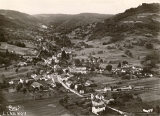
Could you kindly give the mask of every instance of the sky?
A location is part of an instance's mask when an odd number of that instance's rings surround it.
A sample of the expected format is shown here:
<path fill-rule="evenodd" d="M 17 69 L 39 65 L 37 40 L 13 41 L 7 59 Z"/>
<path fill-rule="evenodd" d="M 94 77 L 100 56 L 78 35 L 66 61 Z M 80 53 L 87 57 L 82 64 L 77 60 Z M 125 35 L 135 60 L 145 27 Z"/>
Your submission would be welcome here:
<path fill-rule="evenodd" d="M 140 4 L 145 3 L 160 3 L 160 0 L 0 0 L 0 9 L 13 10 L 14 10 L 22 12 L 29 14 L 70 14 L 89 13 L 111 14 L 115 14 L 123 12 L 127 9 L 128 9 L 132 7 L 138 7 Z"/>

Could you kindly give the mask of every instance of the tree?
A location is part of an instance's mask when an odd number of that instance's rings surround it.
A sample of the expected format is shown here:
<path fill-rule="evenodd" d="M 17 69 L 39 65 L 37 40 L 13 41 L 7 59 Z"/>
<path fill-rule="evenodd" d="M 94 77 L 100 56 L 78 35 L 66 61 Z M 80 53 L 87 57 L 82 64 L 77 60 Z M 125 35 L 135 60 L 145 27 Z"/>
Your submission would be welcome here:
<path fill-rule="evenodd" d="M 120 61 L 117 67 L 117 68 L 121 68 L 121 64 Z"/>
<path fill-rule="evenodd" d="M 107 65 L 106 68 L 107 71 L 108 69 L 109 73 L 112 69 L 112 65 Z"/>
<path fill-rule="evenodd" d="M 62 74 L 64 72 L 62 71 L 64 70 L 60 69 L 56 71 L 59 73 L 57 74 Z"/>
<path fill-rule="evenodd" d="M 142 74 L 149 73 L 152 71 L 149 69 L 152 69 L 148 67 L 144 67 L 142 71 L 141 70 Z"/>
<path fill-rule="evenodd" d="M 18 91 L 20 91 L 21 87 L 20 84 L 17 84 L 16 89 Z"/>
<path fill-rule="evenodd" d="M 154 52 L 153 53 L 146 55 L 145 59 L 146 61 L 149 60 L 159 60 L 160 57 L 158 53 Z"/>
<path fill-rule="evenodd" d="M 5 32 L 4 31 L 0 31 L 0 42 L 7 42 L 7 40 L 5 36 Z"/>
<path fill-rule="evenodd" d="M 96 70 L 95 69 L 93 66 L 91 69 L 92 72 Z"/>
<path fill-rule="evenodd" d="M 158 66 L 156 65 L 159 61 L 160 63 L 160 57 L 158 53 L 154 52 L 154 53 L 146 55 L 145 60 L 146 61 L 150 61 L 148 60 L 152 61 L 148 64 L 146 65 L 153 67 L 151 68 L 156 68 Z"/>
<path fill-rule="evenodd" d="M 74 89 L 74 84 L 71 84 L 70 88 L 73 89 Z"/>
<path fill-rule="evenodd" d="M 158 114 L 160 114 L 160 107 L 157 105 L 155 108 L 155 112 Z"/>
<path fill-rule="evenodd" d="M 74 61 L 76 66 L 79 65 L 80 65 L 80 59 L 75 59 Z"/>
<path fill-rule="evenodd" d="M 77 89 L 78 93 L 81 89 L 82 91 L 82 85 L 78 85 Z"/>
<path fill-rule="evenodd" d="M 153 44 L 151 43 L 147 43 L 146 46 L 147 49 L 153 49 Z"/>
<path fill-rule="evenodd" d="M 64 50 L 62 52 L 62 57 L 61 55 L 62 60 L 65 59 L 66 59 L 66 54 Z"/>
<path fill-rule="evenodd" d="M 129 63 L 127 61 L 123 61 L 122 64 L 125 65 Z"/>
<path fill-rule="evenodd" d="M 70 56 L 68 52 L 66 55 L 66 58 L 67 60 L 70 59 Z"/>
<path fill-rule="evenodd" d="M 17 73 L 18 72 L 18 68 L 16 68 L 15 72 Z"/>
<path fill-rule="evenodd" d="M 24 95 L 27 91 L 27 89 L 25 88 L 23 88 L 23 93 Z"/>
<path fill-rule="evenodd" d="M 5 79 L 5 75 L 3 73 L 0 78 L 0 83 L 4 83 Z"/>

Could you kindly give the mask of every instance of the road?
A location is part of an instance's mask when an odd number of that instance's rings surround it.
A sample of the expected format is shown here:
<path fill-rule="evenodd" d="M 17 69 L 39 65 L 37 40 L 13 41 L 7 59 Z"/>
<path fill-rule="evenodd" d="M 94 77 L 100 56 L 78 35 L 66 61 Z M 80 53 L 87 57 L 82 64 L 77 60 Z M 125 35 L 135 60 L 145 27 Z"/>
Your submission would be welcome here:
<path fill-rule="evenodd" d="M 64 87 L 68 90 L 69 90 L 80 97 L 84 97 L 84 96 L 75 91 L 67 86 L 66 87 L 66 83 L 65 85 L 61 80 L 59 76 L 57 76 L 57 79 L 63 86 Z"/>

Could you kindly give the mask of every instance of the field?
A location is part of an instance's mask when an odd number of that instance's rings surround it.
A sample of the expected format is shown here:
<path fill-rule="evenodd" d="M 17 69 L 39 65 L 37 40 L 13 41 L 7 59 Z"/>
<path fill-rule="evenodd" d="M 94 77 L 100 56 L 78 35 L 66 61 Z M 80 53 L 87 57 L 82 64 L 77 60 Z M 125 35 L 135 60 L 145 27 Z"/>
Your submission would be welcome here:
<path fill-rule="evenodd" d="M 149 93 L 144 93 L 139 95 L 144 102 L 151 102 L 155 101 L 160 100 L 160 95 L 155 94 L 157 93 L 147 92 Z"/>
<path fill-rule="evenodd" d="M 107 83 L 111 83 L 116 81 L 116 79 L 112 77 L 105 76 L 101 74 L 98 74 L 94 76 L 89 79 L 94 80 L 94 82 L 98 83 L 99 84 Z"/>
<path fill-rule="evenodd" d="M 9 49 L 7 50 L 12 51 L 19 54 L 23 55 L 27 54 L 28 56 L 29 54 L 32 55 L 36 54 L 38 52 L 33 48 L 35 48 L 32 44 L 28 43 L 24 43 L 26 44 L 26 47 L 24 48 L 13 45 L 8 44 L 5 42 L 3 42 L 0 47 L 0 49 Z"/>
<path fill-rule="evenodd" d="M 53 99 L 43 100 L 33 100 L 29 101 L 19 102 L 10 103 L 10 105 L 14 106 L 18 106 L 19 105 L 21 107 L 19 111 L 22 112 L 26 112 L 26 116 L 45 116 L 43 115 L 48 116 L 73 116 L 70 111 L 69 111 L 59 104 L 57 98 Z"/>
<path fill-rule="evenodd" d="M 76 44 L 80 42 L 84 42 L 89 45 L 91 45 L 94 47 L 90 48 L 82 48 L 81 50 L 73 51 L 77 54 L 77 58 L 82 58 L 86 59 L 90 54 L 95 57 L 98 58 L 100 58 L 99 57 L 103 59 L 108 63 L 111 61 L 116 61 L 113 64 L 114 69 L 117 66 L 114 64 L 117 64 L 122 61 L 124 61 L 124 60 L 129 62 L 129 64 L 138 65 L 136 66 L 141 66 L 140 60 L 141 61 L 140 57 L 144 57 L 148 54 L 149 54 L 154 51 L 153 50 L 147 49 L 143 46 L 134 46 L 133 44 L 133 48 L 127 48 L 123 47 L 124 43 L 130 44 L 132 41 L 134 37 L 138 42 L 138 39 L 145 40 L 149 40 L 152 38 L 148 38 L 144 36 L 139 36 L 133 35 L 131 36 L 126 38 L 120 42 L 110 43 L 112 44 L 107 45 L 103 45 L 103 42 L 107 42 L 109 38 L 109 37 L 105 39 L 103 38 L 99 40 L 97 40 L 87 41 L 86 39 L 82 40 L 80 40 L 72 39 L 71 41 Z M 126 49 L 127 50 L 130 50 L 133 55 L 133 58 L 130 57 L 125 54 Z M 119 44 L 122 48 L 122 50 L 121 50 L 118 48 L 117 48 L 116 44 Z M 107 46 L 111 46 L 116 48 L 113 49 L 108 49 Z M 103 53 L 98 53 L 99 51 L 103 51 Z M 126 55 L 125 56 L 125 57 L 122 56 Z M 127 42 L 130 41 L 131 41 L 131 42 Z"/>
<path fill-rule="evenodd" d="M 1 72 L 4 72 L 1 74 L 4 74 L 6 78 L 12 78 L 16 79 L 25 78 L 27 74 L 27 73 L 32 71 L 32 67 L 30 66 L 26 66 L 28 67 L 23 67 L 19 68 L 17 73 L 15 72 L 16 68 L 13 67 L 6 70 L 2 69 L 0 69 Z"/>

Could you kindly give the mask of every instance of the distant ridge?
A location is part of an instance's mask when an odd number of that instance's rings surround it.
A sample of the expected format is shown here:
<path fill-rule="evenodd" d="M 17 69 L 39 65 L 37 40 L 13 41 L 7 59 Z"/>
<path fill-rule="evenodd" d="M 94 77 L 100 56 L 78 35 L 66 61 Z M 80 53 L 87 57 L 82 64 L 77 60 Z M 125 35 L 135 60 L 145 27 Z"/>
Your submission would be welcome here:
<path fill-rule="evenodd" d="M 36 18 L 47 25 L 49 25 L 53 27 L 53 28 L 58 30 L 59 28 L 59 30 L 64 29 L 71 30 L 79 26 L 87 25 L 88 24 L 101 21 L 111 17 L 114 15 L 108 14 L 110 15 L 105 14 L 91 13 L 82 13 L 80 14 L 44 14 L 32 15 Z"/>
<path fill-rule="evenodd" d="M 154 35 L 156 35 L 160 30 L 160 4 L 158 3 L 154 3 L 150 4 L 142 3 L 144 4 L 140 5 L 136 8 L 131 8 L 126 10 L 125 12 L 117 14 L 103 21 L 102 21 L 92 25 L 94 25 L 93 27 L 85 30 L 80 28 L 79 32 L 82 32 L 82 29 L 85 32 L 89 32 L 86 34 L 87 33 L 82 33 L 81 35 L 85 35 L 89 40 L 98 39 L 108 36 L 112 37 L 116 41 L 120 40 L 124 37 L 126 33 L 133 34 L 137 34 L 141 35 L 145 33 L 151 33 Z M 74 36 L 78 37 L 78 35 L 76 35 Z M 84 38 L 84 37 L 85 36 L 81 37 Z"/>

